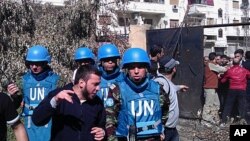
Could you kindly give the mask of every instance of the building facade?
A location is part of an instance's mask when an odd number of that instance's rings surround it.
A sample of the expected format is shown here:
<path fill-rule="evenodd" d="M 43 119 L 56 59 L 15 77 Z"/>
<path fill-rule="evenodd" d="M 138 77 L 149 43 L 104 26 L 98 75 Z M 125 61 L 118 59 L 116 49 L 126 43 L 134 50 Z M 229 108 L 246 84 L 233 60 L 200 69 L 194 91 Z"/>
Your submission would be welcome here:
<path fill-rule="evenodd" d="M 149 24 L 152 30 L 153 29 L 174 28 L 188 26 L 200 26 L 224 24 L 240 23 L 249 22 L 249 0 L 100 0 L 100 5 L 97 17 L 97 32 L 98 36 L 104 36 L 109 31 L 115 34 L 127 36 L 130 31 L 130 25 L 142 25 Z M 228 55 L 234 52 L 235 49 L 241 48 L 245 50 L 250 50 L 249 25 L 243 26 L 225 26 L 209 28 L 204 28 L 204 55 L 207 55 L 209 52 L 214 51 L 218 53 Z M 66 0 L 35 0 L 43 3 L 48 2 L 58 5 L 63 5 Z"/>
<path fill-rule="evenodd" d="M 108 14 L 110 17 L 110 22 L 109 29 L 119 34 L 126 34 L 130 31 L 129 26 L 134 24 L 141 25 L 146 24 L 150 24 L 152 29 L 172 28 L 188 26 L 202 26 L 211 25 L 239 23 L 249 22 L 249 0 L 177 0 L 130 0 L 126 3 L 122 3 L 124 0 L 120 2 L 121 4 L 115 8 L 112 4 L 112 0 L 102 0 L 103 5 L 100 9 L 99 16 L 99 21 L 103 17 L 108 18 Z M 245 50 L 250 50 L 249 37 L 249 26 L 223 26 L 219 27 L 209 28 L 204 28 L 204 55 L 210 54 L 208 53 L 214 51 L 218 53 L 228 55 L 234 52 L 235 49 L 241 48 Z M 113 14 L 108 13 L 108 9 L 116 9 L 116 12 L 110 12 Z M 99 29 L 102 27 L 99 23 Z"/>

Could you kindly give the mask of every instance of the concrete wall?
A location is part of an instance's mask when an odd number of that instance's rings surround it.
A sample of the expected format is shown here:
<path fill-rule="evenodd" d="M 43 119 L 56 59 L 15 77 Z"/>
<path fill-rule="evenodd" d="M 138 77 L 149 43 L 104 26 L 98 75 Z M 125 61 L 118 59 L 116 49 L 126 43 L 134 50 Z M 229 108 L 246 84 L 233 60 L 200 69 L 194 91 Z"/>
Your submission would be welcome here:
<path fill-rule="evenodd" d="M 150 25 L 132 25 L 130 26 L 129 39 L 129 44 L 131 44 L 131 47 L 139 47 L 145 50 L 146 50 L 146 30 L 150 29 Z"/>

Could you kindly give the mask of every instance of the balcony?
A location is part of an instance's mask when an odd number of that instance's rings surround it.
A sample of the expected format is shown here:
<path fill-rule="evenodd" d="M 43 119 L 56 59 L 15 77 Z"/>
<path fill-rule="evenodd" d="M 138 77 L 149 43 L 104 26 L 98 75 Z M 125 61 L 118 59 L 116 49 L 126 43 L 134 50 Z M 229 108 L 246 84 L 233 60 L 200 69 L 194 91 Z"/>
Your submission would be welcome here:
<path fill-rule="evenodd" d="M 213 0 L 200 0 L 198 1 L 194 0 L 190 0 L 189 3 L 189 5 L 199 4 L 202 5 L 208 5 L 213 6 L 214 4 Z"/>
<path fill-rule="evenodd" d="M 130 0 L 128 1 L 139 2 L 144 2 L 155 3 L 159 3 L 164 4 L 164 0 Z"/>
<path fill-rule="evenodd" d="M 131 12 L 139 12 L 155 14 L 163 14 L 165 13 L 165 9 L 164 0 L 143 0 L 145 1 L 141 0 L 133 0 L 135 1 L 131 1 L 128 3 L 127 10 Z"/>
<path fill-rule="evenodd" d="M 35 0 L 32 2 L 37 3 L 42 3 L 40 4 L 50 3 L 54 5 L 63 6 L 65 1 L 68 1 L 66 0 Z"/>

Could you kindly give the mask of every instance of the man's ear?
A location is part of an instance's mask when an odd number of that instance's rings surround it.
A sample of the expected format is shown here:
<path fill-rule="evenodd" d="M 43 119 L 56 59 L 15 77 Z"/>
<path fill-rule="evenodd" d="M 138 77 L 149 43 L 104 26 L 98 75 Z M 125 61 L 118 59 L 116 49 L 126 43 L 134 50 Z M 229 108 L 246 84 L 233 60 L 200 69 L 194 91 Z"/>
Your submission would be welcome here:
<path fill-rule="evenodd" d="M 80 88 L 81 88 L 85 87 L 86 83 L 83 79 L 79 79 L 79 83 L 78 84 Z"/>

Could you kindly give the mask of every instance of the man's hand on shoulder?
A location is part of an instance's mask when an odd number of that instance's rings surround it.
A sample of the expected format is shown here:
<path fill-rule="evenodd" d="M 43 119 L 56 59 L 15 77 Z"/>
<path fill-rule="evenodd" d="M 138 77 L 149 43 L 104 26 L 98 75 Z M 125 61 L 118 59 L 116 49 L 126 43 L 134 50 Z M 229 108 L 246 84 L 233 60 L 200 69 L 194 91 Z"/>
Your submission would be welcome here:
<path fill-rule="evenodd" d="M 65 100 L 71 103 L 73 103 L 72 98 L 72 94 L 74 94 L 74 91 L 70 90 L 63 90 L 61 91 L 56 95 L 53 97 L 57 104 L 62 100 Z"/>

